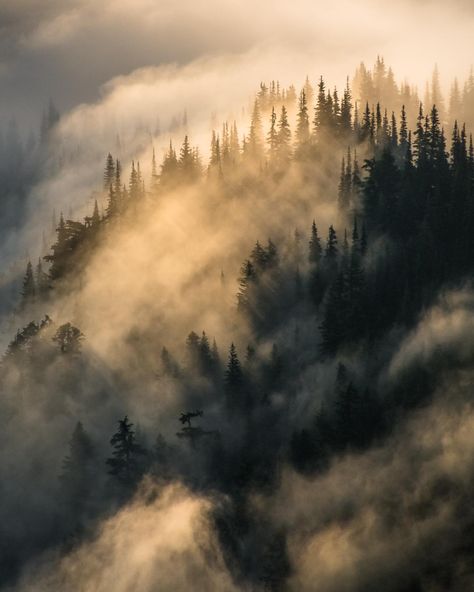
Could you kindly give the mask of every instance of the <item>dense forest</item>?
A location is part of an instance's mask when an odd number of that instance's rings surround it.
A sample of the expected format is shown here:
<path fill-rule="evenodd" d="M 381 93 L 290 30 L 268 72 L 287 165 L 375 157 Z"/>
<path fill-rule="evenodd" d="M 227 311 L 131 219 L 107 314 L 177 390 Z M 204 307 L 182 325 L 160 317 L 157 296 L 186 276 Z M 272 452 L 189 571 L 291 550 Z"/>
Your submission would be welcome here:
<path fill-rule="evenodd" d="M 455 439 L 446 444 L 438 420 L 468 431 L 471 414 L 474 232 L 474 74 L 463 85 L 454 81 L 449 100 L 444 100 L 436 68 L 422 98 L 407 83 L 400 85 L 380 57 L 371 71 L 362 64 L 343 89 L 331 88 L 323 77 L 283 89 L 279 82 L 262 83 L 252 99 L 245 130 L 232 120 L 221 122 L 211 134 L 209 148 L 192 144 L 192 121 L 178 146 L 170 140 L 161 161 L 150 147 L 145 168 L 140 154 L 129 164 L 107 153 L 91 211 L 79 220 L 58 211 L 53 241 L 28 262 L 10 321 L 17 327 L 1 361 L 0 583 L 8 590 L 73 589 L 66 567 L 58 581 L 45 579 L 37 589 L 27 566 L 56 554 L 69 556 L 96 537 L 103 524 L 145 496 L 150 504 L 171 487 L 183 487 L 192 499 L 206 500 L 207 570 L 223 571 L 223 581 L 198 576 L 196 590 L 390 590 L 404 592 L 469 589 L 473 582 L 471 487 L 474 473 L 455 469 L 464 457 L 471 467 L 473 447 Z M 338 547 L 327 539 L 314 554 L 316 567 L 324 565 L 317 579 L 303 538 L 349 525 L 351 538 Z M 350 576 L 329 577 L 327 553 L 352 555 Z M 43 122 L 43 144 L 60 117 L 52 104 Z M 157 574 L 153 587 L 131 582 L 123 590 L 168 589 Z M 449 458 L 426 469 L 443 440 Z M 45 163 L 37 156 L 25 186 Z M 353 546 L 366 547 L 367 555 L 356 555 Z M 417 473 L 419 482 L 409 481 L 406 471 Z M 364 517 L 370 499 L 372 518 Z"/>

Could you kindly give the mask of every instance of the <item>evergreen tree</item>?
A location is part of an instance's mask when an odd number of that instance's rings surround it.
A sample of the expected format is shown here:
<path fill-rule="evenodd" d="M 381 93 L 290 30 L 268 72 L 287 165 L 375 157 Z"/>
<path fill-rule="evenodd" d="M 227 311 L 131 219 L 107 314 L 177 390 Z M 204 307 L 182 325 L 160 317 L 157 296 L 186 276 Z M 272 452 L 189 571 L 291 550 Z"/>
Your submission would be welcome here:
<path fill-rule="evenodd" d="M 300 150 L 306 146 L 309 139 L 309 123 L 307 102 L 306 95 L 304 89 L 300 92 L 299 103 L 299 109 L 297 114 L 296 137 L 297 149 Z"/>
<path fill-rule="evenodd" d="M 107 459 L 106 463 L 109 467 L 109 474 L 118 479 L 119 482 L 128 487 L 135 485 L 137 483 L 143 472 L 144 457 L 146 456 L 146 451 L 141 445 L 137 443 L 135 431 L 133 429 L 133 425 L 129 420 L 127 415 L 123 419 L 118 422 L 118 430 L 111 438 L 110 443 L 113 449 L 112 456 Z"/>
<path fill-rule="evenodd" d="M 341 102 L 340 119 L 340 129 L 343 134 L 347 136 L 352 132 L 352 100 L 351 93 L 349 85 L 349 81 L 347 78 L 346 89 L 345 87 L 343 98 Z"/>
<path fill-rule="evenodd" d="M 67 500 L 73 507 L 75 511 L 81 513 L 84 509 L 87 498 L 91 492 L 92 466 L 95 456 L 95 450 L 92 442 L 81 422 L 77 422 L 71 438 L 69 442 L 69 454 L 64 458 L 60 478 L 62 490 Z"/>
<path fill-rule="evenodd" d="M 334 261 L 338 257 L 337 239 L 337 235 L 335 230 L 332 224 L 329 228 L 328 236 L 326 245 L 325 254 L 326 260 L 330 261 Z"/>
<path fill-rule="evenodd" d="M 36 267 L 36 292 L 39 297 L 42 298 L 46 297 L 49 292 L 50 287 L 47 274 L 43 270 L 42 261 L 39 257 L 38 263 Z"/>
<path fill-rule="evenodd" d="M 60 326 L 57 330 L 52 340 L 59 346 L 60 351 L 64 354 L 78 354 L 81 350 L 81 342 L 84 338 L 84 336 L 80 330 L 69 322 Z"/>
<path fill-rule="evenodd" d="M 178 163 L 178 168 L 180 175 L 180 180 L 184 182 L 193 182 L 198 178 L 199 172 L 196 166 L 196 161 L 195 156 L 189 142 L 188 136 L 186 134 L 180 152 L 180 157 Z"/>
<path fill-rule="evenodd" d="M 97 200 L 95 200 L 94 205 L 93 213 L 91 219 L 91 228 L 96 229 L 97 229 L 101 222 Z M 110 190 L 112 190 L 112 186 L 110 186 Z"/>
<path fill-rule="evenodd" d="M 232 343 L 229 350 L 229 355 L 224 379 L 228 405 L 232 409 L 241 409 L 245 406 L 245 402 L 243 399 L 244 378 L 237 352 L 234 344 Z"/>
<path fill-rule="evenodd" d="M 246 146 L 247 154 L 252 158 L 255 163 L 259 163 L 261 161 L 263 154 L 263 133 L 259 106 L 257 98 L 255 101 L 251 119 L 250 129 L 248 139 Z"/>
<path fill-rule="evenodd" d="M 276 162 L 278 153 L 279 141 L 277 127 L 276 122 L 277 118 L 274 107 L 272 107 L 271 117 L 270 122 L 270 128 L 267 136 L 268 152 L 270 163 L 273 164 Z"/>
<path fill-rule="evenodd" d="M 104 174 L 104 191 L 108 191 L 113 184 L 115 179 L 115 163 L 112 156 L 109 152 L 106 159 Z"/>
<path fill-rule="evenodd" d="M 316 264 L 320 262 L 322 253 L 322 249 L 321 245 L 320 240 L 315 222 L 313 219 L 311 230 L 311 235 L 309 243 L 309 262 Z"/>
<path fill-rule="evenodd" d="M 287 166 L 291 157 L 291 134 L 286 107 L 283 104 L 278 124 L 277 154 L 277 162 L 279 167 L 282 168 Z"/>
<path fill-rule="evenodd" d="M 22 298 L 22 306 L 25 307 L 32 303 L 35 299 L 36 291 L 36 286 L 34 277 L 32 263 L 28 261 L 24 278 L 23 283 L 21 294 Z"/>
<path fill-rule="evenodd" d="M 150 188 L 153 194 L 158 190 L 159 182 L 159 177 L 157 167 L 155 151 L 155 149 L 153 146 L 152 153 L 152 160 L 151 173 Z M 119 186 L 120 188 L 120 183 Z"/>
<path fill-rule="evenodd" d="M 160 185 L 164 187 L 171 187 L 176 184 L 177 180 L 178 164 L 178 160 L 174 149 L 171 140 L 170 141 L 169 148 L 164 157 L 160 172 Z"/>

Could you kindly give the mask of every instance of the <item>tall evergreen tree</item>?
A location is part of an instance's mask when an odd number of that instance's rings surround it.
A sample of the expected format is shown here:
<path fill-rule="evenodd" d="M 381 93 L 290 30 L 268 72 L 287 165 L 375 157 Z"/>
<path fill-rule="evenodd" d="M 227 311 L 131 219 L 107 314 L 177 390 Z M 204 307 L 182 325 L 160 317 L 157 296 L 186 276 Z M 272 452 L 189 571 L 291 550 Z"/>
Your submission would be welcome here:
<path fill-rule="evenodd" d="M 135 430 L 133 429 L 133 425 L 129 420 L 127 415 L 123 419 L 118 421 L 118 430 L 111 438 L 110 443 L 113 449 L 112 456 L 107 459 L 106 463 L 109 467 L 109 474 L 118 479 L 124 485 L 130 487 L 137 483 L 143 472 L 144 457 L 146 456 L 146 451 L 141 445 L 137 443 Z"/>
<path fill-rule="evenodd" d="M 322 249 L 316 225 L 315 220 L 313 220 L 311 230 L 311 235 L 309 243 L 309 262 L 316 264 L 320 262 L 322 253 Z"/>
<path fill-rule="evenodd" d="M 23 283 L 21 294 L 22 298 L 22 306 L 25 307 L 29 305 L 34 302 L 36 293 L 36 286 L 34 277 L 32 263 L 28 261 L 24 278 Z"/>
<path fill-rule="evenodd" d="M 301 150 L 303 148 L 307 145 L 309 138 L 310 134 L 309 129 L 309 123 L 307 102 L 306 95 L 304 89 L 300 92 L 299 103 L 299 107 L 297 115 L 296 136 L 297 149 Z"/>
<path fill-rule="evenodd" d="M 326 259 L 333 261 L 337 259 L 338 253 L 337 242 L 337 235 L 335 230 L 332 224 L 329 228 L 328 236 L 326 245 L 325 254 Z"/>
<path fill-rule="evenodd" d="M 87 432 L 85 431 L 81 422 L 77 422 L 69 443 L 69 454 L 64 458 L 60 478 L 62 490 L 69 504 L 71 504 L 75 512 L 81 514 L 85 507 L 86 501 L 93 488 L 91 488 L 93 462 L 95 458 L 95 452 L 93 444 Z"/>
<path fill-rule="evenodd" d="M 108 191 L 111 186 L 113 185 L 115 177 L 115 163 L 112 156 L 109 152 L 106 159 L 104 174 L 104 191 Z"/>

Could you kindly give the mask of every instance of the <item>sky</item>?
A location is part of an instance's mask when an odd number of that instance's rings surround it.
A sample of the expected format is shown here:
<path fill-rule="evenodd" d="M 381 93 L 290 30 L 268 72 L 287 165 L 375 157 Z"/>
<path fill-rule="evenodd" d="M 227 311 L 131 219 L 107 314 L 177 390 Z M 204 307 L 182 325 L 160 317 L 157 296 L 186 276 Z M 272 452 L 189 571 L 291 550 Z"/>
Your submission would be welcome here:
<path fill-rule="evenodd" d="M 372 65 L 377 54 L 382 54 L 398 74 L 422 85 L 436 62 L 446 79 L 456 75 L 465 78 L 471 59 L 464 51 L 469 45 L 474 17 L 474 5 L 468 0 L 403 0 L 396 2 L 385 0 L 362 0 L 356 3 L 346 0 L 331 4 L 320 0 L 297 0 L 293 3 L 265 0 L 246 1 L 226 0 L 181 1 L 161 0 L 3 0 L 0 4 L 0 113 L 4 118 L 15 115 L 25 127 L 33 126 L 51 96 L 63 113 L 80 104 L 99 100 L 108 81 L 144 67 L 171 64 L 185 66 L 203 57 L 249 55 L 253 61 L 257 52 L 262 56 L 260 78 L 282 76 L 282 70 L 272 57 L 278 55 L 293 56 L 283 73 L 292 81 L 306 71 L 314 80 L 321 74 L 332 75 L 340 80 L 352 72 L 361 59 Z"/>

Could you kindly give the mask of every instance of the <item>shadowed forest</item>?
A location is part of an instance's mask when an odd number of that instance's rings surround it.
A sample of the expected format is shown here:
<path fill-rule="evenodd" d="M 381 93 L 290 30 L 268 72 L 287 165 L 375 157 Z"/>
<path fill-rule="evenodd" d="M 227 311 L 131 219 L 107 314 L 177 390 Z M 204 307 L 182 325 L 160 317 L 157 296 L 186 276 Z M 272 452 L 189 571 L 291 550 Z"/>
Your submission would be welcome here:
<path fill-rule="evenodd" d="M 0 372 L 0 589 L 13 592 L 52 590 L 143 592 L 154 590 L 345 591 L 429 592 L 471 589 L 474 584 L 473 492 L 474 476 L 473 406 L 474 124 L 474 73 L 443 92 L 437 67 L 423 91 L 401 82 L 380 56 L 371 69 L 361 64 L 341 89 L 320 76 L 287 87 L 277 81 L 262 82 L 236 117 L 212 122 L 207 145 L 194 144 L 192 119 L 181 113 L 167 132 L 141 135 L 132 161 L 123 161 L 123 139 L 118 138 L 91 173 L 96 187 L 76 212 L 54 210 L 38 244 L 29 248 L 25 268 L 4 270 L 0 288 L 6 344 Z M 54 175 L 80 158 L 81 148 L 64 144 L 57 150 L 62 118 L 52 101 L 45 111 L 40 134 L 25 141 L 12 121 L 0 141 L 0 217 L 3 230 L 19 229 L 30 214 L 29 192 L 45 168 Z"/>

